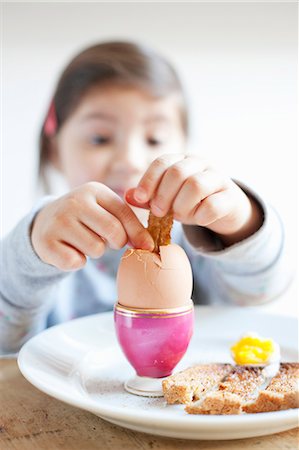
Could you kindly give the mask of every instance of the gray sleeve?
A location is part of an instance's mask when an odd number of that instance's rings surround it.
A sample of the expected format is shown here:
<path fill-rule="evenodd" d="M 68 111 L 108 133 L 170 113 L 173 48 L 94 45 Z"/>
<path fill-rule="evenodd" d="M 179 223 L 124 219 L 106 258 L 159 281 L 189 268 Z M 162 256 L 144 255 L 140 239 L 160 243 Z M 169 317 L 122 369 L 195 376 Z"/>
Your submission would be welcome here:
<path fill-rule="evenodd" d="M 251 236 L 225 249 L 219 240 L 210 232 L 204 228 L 192 226 L 183 226 L 187 246 L 191 255 L 191 261 L 193 270 L 195 291 L 201 291 L 205 297 L 204 302 L 209 304 L 226 303 L 234 305 L 256 305 L 264 303 L 276 297 L 285 290 L 291 279 L 291 272 L 289 268 L 283 225 L 279 216 L 273 208 L 265 203 L 262 199 L 247 188 L 242 189 L 254 197 L 262 207 L 264 215 L 264 221 L 260 229 Z"/>
<path fill-rule="evenodd" d="M 9 353 L 16 352 L 25 341 L 30 337 L 45 327 L 46 317 L 51 306 L 50 298 L 58 282 L 69 274 L 63 272 L 53 266 L 42 262 L 33 249 L 30 237 L 30 230 L 32 221 L 37 211 L 52 199 L 47 197 L 34 210 L 20 221 L 17 225 L 1 242 L 0 302 L 0 353 Z"/>

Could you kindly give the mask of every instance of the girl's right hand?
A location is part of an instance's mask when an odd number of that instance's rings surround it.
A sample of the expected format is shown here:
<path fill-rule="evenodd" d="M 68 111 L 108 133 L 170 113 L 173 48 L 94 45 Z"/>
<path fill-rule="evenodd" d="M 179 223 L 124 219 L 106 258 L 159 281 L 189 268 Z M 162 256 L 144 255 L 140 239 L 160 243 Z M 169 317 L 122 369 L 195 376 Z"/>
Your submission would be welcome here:
<path fill-rule="evenodd" d="M 33 248 L 42 261 L 65 271 L 78 270 L 86 264 L 86 257 L 97 258 L 103 255 L 106 245 L 113 249 L 121 249 L 129 240 L 133 247 L 152 251 L 155 245 L 149 233 L 140 222 L 132 210 L 121 198 L 105 185 L 94 182 L 90 182 L 75 189 L 66 195 L 45 206 L 36 216 L 32 225 L 31 238 Z"/>

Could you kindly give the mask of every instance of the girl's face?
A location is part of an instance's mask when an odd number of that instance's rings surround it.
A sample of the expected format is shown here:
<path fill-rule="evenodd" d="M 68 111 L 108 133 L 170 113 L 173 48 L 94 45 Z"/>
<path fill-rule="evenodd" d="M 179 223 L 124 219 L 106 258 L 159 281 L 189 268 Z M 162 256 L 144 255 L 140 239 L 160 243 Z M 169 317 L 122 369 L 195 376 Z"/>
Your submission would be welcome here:
<path fill-rule="evenodd" d="M 169 153 L 180 153 L 185 151 L 185 137 L 182 127 L 179 109 L 179 97 L 173 94 L 160 99 L 156 99 L 138 89 L 114 86 L 91 88 L 82 99 L 77 107 L 60 129 L 55 139 L 53 149 L 53 161 L 65 177 L 68 185 L 72 188 L 89 181 L 102 182 L 122 197 L 126 189 L 135 186 L 152 161 L 162 154 Z"/>

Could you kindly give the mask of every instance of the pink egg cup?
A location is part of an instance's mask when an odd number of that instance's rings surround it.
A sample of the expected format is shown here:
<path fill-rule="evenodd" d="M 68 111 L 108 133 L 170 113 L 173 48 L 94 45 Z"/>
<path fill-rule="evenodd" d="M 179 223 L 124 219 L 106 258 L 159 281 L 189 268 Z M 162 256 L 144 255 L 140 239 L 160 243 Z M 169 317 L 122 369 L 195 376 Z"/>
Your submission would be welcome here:
<path fill-rule="evenodd" d="M 193 332 L 194 320 L 194 308 L 191 300 L 188 304 L 183 307 L 168 309 L 141 309 L 125 307 L 118 303 L 114 307 L 114 318 L 117 337 L 120 345 L 125 355 L 130 363 L 136 371 L 137 375 L 125 383 L 125 389 L 130 392 L 138 395 L 154 397 L 163 395 L 161 387 L 161 379 L 170 375 L 175 367 L 183 357 L 187 349 Z"/>

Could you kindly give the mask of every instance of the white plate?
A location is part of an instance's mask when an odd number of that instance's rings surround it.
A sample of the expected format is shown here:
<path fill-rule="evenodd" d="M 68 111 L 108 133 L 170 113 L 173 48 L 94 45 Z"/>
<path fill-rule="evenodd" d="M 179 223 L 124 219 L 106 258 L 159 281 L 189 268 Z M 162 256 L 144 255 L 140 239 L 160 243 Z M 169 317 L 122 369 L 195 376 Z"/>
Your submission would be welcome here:
<path fill-rule="evenodd" d="M 49 329 L 34 337 L 24 345 L 19 354 L 18 362 L 21 372 L 35 387 L 60 400 L 91 412 L 110 422 L 133 430 L 175 438 L 217 440 L 244 438 L 275 433 L 293 428 L 298 425 L 298 413 L 296 409 L 278 412 L 227 416 L 215 416 L 187 415 L 182 405 L 166 405 L 163 398 L 148 398 L 138 397 L 125 392 L 123 382 L 135 373 L 121 352 L 115 337 L 112 313 L 104 313 L 75 320 Z M 260 313 L 253 308 L 223 308 L 197 307 L 195 332 L 186 355 L 177 367 L 176 371 L 198 362 L 230 362 L 229 347 L 245 331 L 255 331 L 266 337 L 272 337 L 281 345 L 282 361 L 297 361 L 297 319 Z"/>

